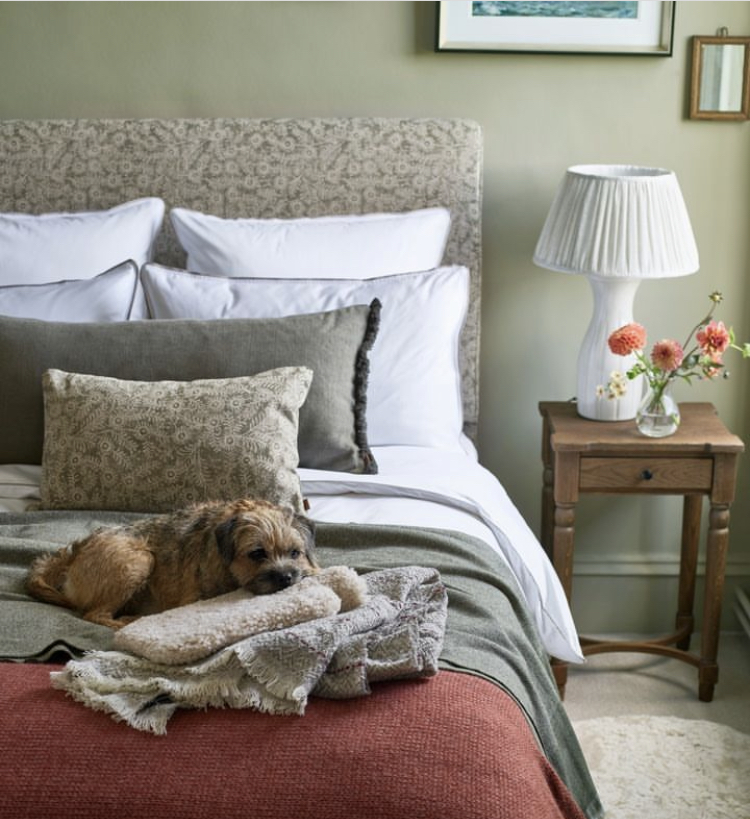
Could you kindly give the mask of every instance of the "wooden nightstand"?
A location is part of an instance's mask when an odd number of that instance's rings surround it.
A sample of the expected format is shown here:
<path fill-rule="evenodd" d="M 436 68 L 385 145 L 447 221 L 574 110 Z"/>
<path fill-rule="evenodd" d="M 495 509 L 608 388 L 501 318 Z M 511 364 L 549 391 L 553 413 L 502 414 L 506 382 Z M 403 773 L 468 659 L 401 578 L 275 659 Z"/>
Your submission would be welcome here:
<path fill-rule="evenodd" d="M 593 421 L 578 416 L 574 403 L 542 402 L 539 407 L 543 420 L 542 454 L 544 466 L 541 539 L 570 600 L 574 552 L 574 531 L 576 504 L 581 493 L 671 494 L 684 496 L 678 602 L 675 633 L 656 640 L 632 642 L 581 639 L 584 655 L 612 651 L 633 651 L 667 655 L 698 667 L 700 700 L 711 701 L 718 676 L 717 654 L 728 537 L 729 507 L 734 497 L 737 460 L 744 447 L 742 441 L 725 428 L 711 403 L 681 403 L 682 424 L 675 435 L 659 439 L 646 438 L 637 431 L 634 421 L 612 422 Z M 693 615 L 702 496 L 709 497 L 710 508 L 707 538 L 705 590 L 700 654 L 688 651 L 694 624 Z M 553 671 L 562 695 L 567 678 L 567 664 L 553 661 Z"/>

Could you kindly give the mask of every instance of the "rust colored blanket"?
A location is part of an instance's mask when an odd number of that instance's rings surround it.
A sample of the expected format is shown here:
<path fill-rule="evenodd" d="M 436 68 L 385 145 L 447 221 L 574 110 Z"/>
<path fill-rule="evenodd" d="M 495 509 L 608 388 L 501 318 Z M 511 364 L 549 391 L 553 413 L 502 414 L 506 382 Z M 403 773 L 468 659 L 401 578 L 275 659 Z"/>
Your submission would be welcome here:
<path fill-rule="evenodd" d="M 305 717 L 273 716 L 247 711 L 177 712 L 166 737 L 133 731 L 73 702 L 49 686 L 50 666 L 2 664 L 0 668 L 0 708 L 3 718 L 4 761 L 0 769 L 0 815 L 20 819 L 134 819 L 141 816 L 151 819 L 288 819 L 293 816 L 314 819 L 522 819 L 583 819 L 582 813 L 538 747 L 526 720 L 514 701 L 494 684 L 464 673 L 444 672 L 431 680 L 378 684 L 368 698 L 342 701 L 312 700 Z"/>

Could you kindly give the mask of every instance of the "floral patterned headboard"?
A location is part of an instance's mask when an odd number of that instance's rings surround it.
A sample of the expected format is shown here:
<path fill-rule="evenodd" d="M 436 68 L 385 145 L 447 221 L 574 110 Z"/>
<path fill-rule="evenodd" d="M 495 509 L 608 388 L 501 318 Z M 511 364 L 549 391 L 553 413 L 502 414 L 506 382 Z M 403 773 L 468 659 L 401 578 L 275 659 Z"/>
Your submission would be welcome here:
<path fill-rule="evenodd" d="M 452 227 L 445 262 L 466 264 L 471 270 L 470 308 L 460 350 L 466 432 L 475 437 L 478 407 L 479 312 L 481 271 L 482 138 L 478 124 L 465 120 L 354 118 L 344 119 L 8 120 L 0 122 L 0 212 L 50 212 L 106 208 L 141 196 L 160 196 L 169 207 L 180 206 L 226 217 L 283 218 L 352 213 L 395 212 L 437 205 L 451 209 Z M 186 261 L 167 220 L 157 245 L 156 261 L 180 267 Z"/>

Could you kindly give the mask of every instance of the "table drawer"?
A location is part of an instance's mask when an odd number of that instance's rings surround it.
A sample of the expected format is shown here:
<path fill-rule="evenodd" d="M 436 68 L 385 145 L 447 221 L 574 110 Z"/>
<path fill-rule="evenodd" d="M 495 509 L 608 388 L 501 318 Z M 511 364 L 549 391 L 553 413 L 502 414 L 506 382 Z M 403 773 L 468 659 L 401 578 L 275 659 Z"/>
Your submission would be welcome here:
<path fill-rule="evenodd" d="M 579 488 L 583 491 L 606 491 L 668 492 L 711 491 L 713 475 L 713 458 L 610 458 L 582 457 L 580 464 Z"/>

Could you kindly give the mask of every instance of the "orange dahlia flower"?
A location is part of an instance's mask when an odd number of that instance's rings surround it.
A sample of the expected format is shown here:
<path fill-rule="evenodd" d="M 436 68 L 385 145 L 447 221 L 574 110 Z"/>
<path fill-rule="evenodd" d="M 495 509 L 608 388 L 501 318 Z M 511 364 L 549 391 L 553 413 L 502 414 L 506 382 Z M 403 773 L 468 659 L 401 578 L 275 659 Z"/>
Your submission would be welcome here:
<path fill-rule="evenodd" d="M 608 342 L 609 347 L 612 352 L 617 355 L 626 356 L 638 350 L 643 349 L 646 343 L 646 331 L 644 327 L 637 323 L 630 323 L 612 332 L 609 337 Z"/>

